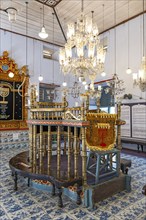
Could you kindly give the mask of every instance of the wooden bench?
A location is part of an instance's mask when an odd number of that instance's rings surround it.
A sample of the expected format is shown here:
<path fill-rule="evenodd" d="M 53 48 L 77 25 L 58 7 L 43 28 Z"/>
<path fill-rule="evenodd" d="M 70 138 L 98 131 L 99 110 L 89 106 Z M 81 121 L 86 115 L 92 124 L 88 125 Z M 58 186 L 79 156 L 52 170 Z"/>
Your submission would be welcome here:
<path fill-rule="evenodd" d="M 136 144 L 137 145 L 137 149 L 139 153 L 140 152 L 140 148 L 141 148 L 141 152 L 143 152 L 144 146 L 146 146 L 146 139 L 145 138 L 141 139 L 136 138 L 122 137 L 121 138 L 121 142 L 124 143 Z"/>

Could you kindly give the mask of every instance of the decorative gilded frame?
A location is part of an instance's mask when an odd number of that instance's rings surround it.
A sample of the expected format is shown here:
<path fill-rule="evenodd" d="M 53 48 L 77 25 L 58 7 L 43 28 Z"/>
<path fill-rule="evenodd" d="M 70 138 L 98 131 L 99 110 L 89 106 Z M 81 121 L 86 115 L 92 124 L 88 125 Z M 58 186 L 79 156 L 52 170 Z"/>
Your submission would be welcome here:
<path fill-rule="evenodd" d="M 23 83 L 21 91 L 22 93 L 22 120 L 0 120 L 0 131 L 5 130 L 11 130 L 28 129 L 27 123 L 26 122 L 28 114 L 28 110 L 26 106 L 25 107 L 26 99 L 26 95 L 28 91 L 29 77 L 27 74 L 27 68 L 28 67 L 24 66 L 20 69 L 18 69 L 18 66 L 13 59 L 9 57 L 9 55 L 8 51 L 4 51 L 2 56 L 0 56 L 0 81 L 15 82 L 19 82 Z M 13 72 L 14 73 L 14 77 L 12 78 L 10 78 L 8 74 L 11 73 L 9 72 Z M 1 85 L 3 85 L 2 82 Z M 7 68 L 4 68 L 5 67 Z"/>

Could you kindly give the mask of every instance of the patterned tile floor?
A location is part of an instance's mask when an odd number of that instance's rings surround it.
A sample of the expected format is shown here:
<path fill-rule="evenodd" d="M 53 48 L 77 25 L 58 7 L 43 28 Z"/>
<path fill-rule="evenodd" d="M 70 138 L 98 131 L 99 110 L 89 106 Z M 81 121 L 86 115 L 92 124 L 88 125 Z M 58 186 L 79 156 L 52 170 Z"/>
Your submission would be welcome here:
<path fill-rule="evenodd" d="M 0 220 L 48 220 L 52 219 L 55 220 L 73 220 L 77 219 L 90 220 L 146 220 L 146 197 L 141 192 L 143 187 L 146 183 L 146 158 L 138 158 L 137 156 L 133 156 L 122 154 L 122 157 L 132 160 L 132 166 L 129 171 L 132 177 L 132 190 L 129 194 L 125 191 L 119 193 L 101 202 L 97 203 L 93 210 L 86 208 L 82 206 L 77 206 L 75 203 L 65 196 L 63 196 L 64 208 L 61 209 L 57 207 L 57 197 L 52 197 L 49 193 L 37 190 L 27 186 L 26 181 L 23 177 L 19 177 L 18 184 L 19 189 L 15 192 L 13 189 L 14 184 L 11 176 L 11 172 L 9 168 L 8 162 L 11 157 L 22 151 L 27 149 L 16 149 L 2 150 L 0 156 L 0 165 L 1 169 L 0 176 Z"/>

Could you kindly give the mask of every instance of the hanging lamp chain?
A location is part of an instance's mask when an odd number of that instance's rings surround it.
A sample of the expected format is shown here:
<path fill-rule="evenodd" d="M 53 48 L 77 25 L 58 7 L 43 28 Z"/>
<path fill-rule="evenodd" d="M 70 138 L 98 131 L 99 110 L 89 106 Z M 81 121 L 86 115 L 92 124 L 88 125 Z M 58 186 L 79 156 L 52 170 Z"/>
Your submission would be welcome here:
<path fill-rule="evenodd" d="M 145 50 L 144 45 L 145 40 L 144 37 L 144 0 L 143 1 L 143 58 L 145 54 L 144 51 Z"/>
<path fill-rule="evenodd" d="M 83 1 L 83 0 L 81 2 L 81 12 L 83 13 L 84 8 Z"/>
<path fill-rule="evenodd" d="M 104 46 L 104 3 L 103 5 L 103 48 Z"/>
<path fill-rule="evenodd" d="M 114 2 L 114 18 L 115 28 L 114 32 L 115 38 L 115 75 L 116 73 L 116 0 Z"/>
<path fill-rule="evenodd" d="M 128 1 L 128 69 L 129 67 L 129 0 Z"/>
<path fill-rule="evenodd" d="M 104 3 L 103 5 L 103 32 L 104 30 Z"/>
<path fill-rule="evenodd" d="M 44 2 L 43 4 L 43 28 L 44 26 Z"/>
<path fill-rule="evenodd" d="M 53 55 L 54 53 L 54 13 L 52 13 L 53 17 Z M 53 84 L 54 82 L 54 58 L 53 60 Z"/>
<path fill-rule="evenodd" d="M 28 33 L 28 2 L 26 2 L 26 67 L 27 65 L 27 51 L 28 41 L 27 37 Z"/>

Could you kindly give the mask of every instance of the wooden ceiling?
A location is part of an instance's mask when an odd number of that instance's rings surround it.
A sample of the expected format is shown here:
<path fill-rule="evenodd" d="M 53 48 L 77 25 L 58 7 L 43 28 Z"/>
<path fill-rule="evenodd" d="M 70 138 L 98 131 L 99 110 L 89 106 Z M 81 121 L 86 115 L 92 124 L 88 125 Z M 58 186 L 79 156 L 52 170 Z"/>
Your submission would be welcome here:
<path fill-rule="evenodd" d="M 38 35 L 42 26 L 43 22 L 43 3 L 44 5 L 44 22 L 46 30 L 49 35 L 44 41 L 57 44 L 58 45 L 64 45 L 66 36 L 67 27 L 67 23 L 71 22 L 71 21 L 75 22 L 80 15 L 81 9 L 82 0 L 28 0 L 28 8 L 27 31 L 26 28 L 26 0 L 0 0 L 0 8 L 5 9 L 8 7 L 13 7 L 17 9 L 17 19 L 15 23 L 10 23 L 8 20 L 8 15 L 4 11 L 0 10 L 0 28 L 5 30 L 9 30 L 23 35 L 27 35 L 33 38 L 40 39 Z M 143 0 L 116 0 L 116 11 L 114 7 L 115 0 L 83 0 L 83 6 L 85 15 L 91 16 L 91 11 L 94 11 L 94 20 L 97 24 L 100 33 L 115 26 L 115 22 L 117 25 L 126 21 L 131 18 L 137 16 L 143 12 Z M 55 13 L 54 18 L 54 30 L 53 27 L 53 17 L 52 13 Z M 144 11 L 146 8 L 146 0 L 144 0 Z M 116 16 L 116 22 L 114 21 Z M 52 37 L 54 32 L 54 38 Z"/>

